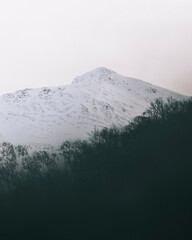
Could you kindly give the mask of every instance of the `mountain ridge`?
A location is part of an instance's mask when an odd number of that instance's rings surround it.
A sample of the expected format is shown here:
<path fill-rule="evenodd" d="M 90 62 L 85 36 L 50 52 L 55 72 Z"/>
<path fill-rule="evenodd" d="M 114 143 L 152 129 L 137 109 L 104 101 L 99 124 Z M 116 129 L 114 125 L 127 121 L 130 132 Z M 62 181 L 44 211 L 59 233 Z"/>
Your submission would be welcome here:
<path fill-rule="evenodd" d="M 101 67 L 77 77 L 73 80 L 72 84 L 58 87 L 48 87 L 33 89 L 25 89 L 10 93 L 0 96 L 0 129 L 1 139 L 16 144 L 48 144 L 57 145 L 61 143 L 65 140 L 77 138 L 86 138 L 88 133 L 95 128 L 100 129 L 104 127 L 109 127 L 113 125 L 119 126 L 123 126 L 136 116 L 142 114 L 154 99 L 159 98 L 166 99 L 171 96 L 177 100 L 182 100 L 187 99 L 187 97 L 169 90 L 162 88 L 140 80 L 123 76 L 107 68 Z"/>

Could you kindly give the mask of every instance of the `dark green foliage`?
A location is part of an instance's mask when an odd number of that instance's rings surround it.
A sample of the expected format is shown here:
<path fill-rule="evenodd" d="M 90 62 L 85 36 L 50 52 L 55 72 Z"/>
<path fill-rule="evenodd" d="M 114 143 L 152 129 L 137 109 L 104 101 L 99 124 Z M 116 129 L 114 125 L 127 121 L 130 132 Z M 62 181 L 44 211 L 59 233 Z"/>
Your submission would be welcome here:
<path fill-rule="evenodd" d="M 19 145 L 15 147 L 17 148 L 16 149 L 18 153 L 18 156 L 21 157 L 28 156 L 28 152 L 26 146 Z"/>
<path fill-rule="evenodd" d="M 53 159 L 53 157 L 50 157 L 48 153 L 45 151 L 38 151 L 40 152 L 35 152 L 31 155 L 33 156 L 28 156 L 23 159 L 22 163 L 24 170 L 26 170 L 30 173 L 32 173 L 36 175 L 38 175 L 42 174 L 46 171 L 55 167 L 56 163 Z"/>
<path fill-rule="evenodd" d="M 192 125 L 192 101 L 177 102 L 170 98 L 166 103 L 158 98 L 143 115 L 138 117 L 129 125 L 121 129 L 113 128 L 100 131 L 95 130 L 86 141 L 77 140 L 64 142 L 60 148 L 62 158 L 59 162 L 55 162 L 56 155 L 43 152 L 35 153 L 30 157 L 26 157 L 23 161 L 24 170 L 14 175 L 14 191 L 0 196 L 1 228 L 0 234 L 11 239 L 33 239 L 95 239 L 102 240 L 113 239 L 148 240 L 175 239 L 192 239 L 192 152 L 191 147 Z"/>
<path fill-rule="evenodd" d="M 16 155 L 12 144 L 3 142 L 0 146 L 0 193 L 3 192 L 4 192 L 12 188 L 13 187 L 12 180 L 13 177 L 17 166 L 16 157 Z"/>

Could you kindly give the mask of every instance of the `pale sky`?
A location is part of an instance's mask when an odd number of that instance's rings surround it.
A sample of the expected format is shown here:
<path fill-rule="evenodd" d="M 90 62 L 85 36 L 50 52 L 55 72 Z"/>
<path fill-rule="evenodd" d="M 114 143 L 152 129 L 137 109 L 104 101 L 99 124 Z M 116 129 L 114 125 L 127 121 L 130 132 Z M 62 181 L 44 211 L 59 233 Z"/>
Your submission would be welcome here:
<path fill-rule="evenodd" d="M 74 77 L 99 67 L 106 67 L 128 77 L 133 77 L 188 95 L 192 95 L 192 0 L 67 0 L 0 0 L 0 94 L 25 88 L 29 88 L 70 84 Z"/>

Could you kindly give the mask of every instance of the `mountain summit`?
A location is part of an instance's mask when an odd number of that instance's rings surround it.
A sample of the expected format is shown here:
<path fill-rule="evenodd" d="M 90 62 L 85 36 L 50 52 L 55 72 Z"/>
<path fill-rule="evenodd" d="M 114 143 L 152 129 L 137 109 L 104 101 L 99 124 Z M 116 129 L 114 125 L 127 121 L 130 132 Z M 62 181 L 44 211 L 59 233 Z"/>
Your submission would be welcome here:
<path fill-rule="evenodd" d="M 14 144 L 49 144 L 56 145 L 67 139 L 85 138 L 89 132 L 96 128 L 100 129 L 104 127 L 109 127 L 113 125 L 122 126 L 128 124 L 130 120 L 144 112 L 149 107 L 151 102 L 160 97 L 164 99 L 172 97 L 178 100 L 184 100 L 186 97 L 176 93 L 153 85 L 143 81 L 132 78 L 125 77 L 120 75 L 115 72 L 105 68 L 98 68 L 75 78 L 71 85 L 57 87 L 33 89 L 26 89 L 3 95 L 0 98 L 0 132 L 1 140 L 8 141 Z"/>
<path fill-rule="evenodd" d="M 90 81 L 96 81 L 96 82 L 101 80 L 105 81 L 112 80 L 116 80 L 116 78 L 118 74 L 115 72 L 106 68 L 102 67 L 98 68 L 97 68 L 94 70 L 86 73 L 81 76 L 76 77 L 73 82 L 74 83 L 80 83 Z"/>

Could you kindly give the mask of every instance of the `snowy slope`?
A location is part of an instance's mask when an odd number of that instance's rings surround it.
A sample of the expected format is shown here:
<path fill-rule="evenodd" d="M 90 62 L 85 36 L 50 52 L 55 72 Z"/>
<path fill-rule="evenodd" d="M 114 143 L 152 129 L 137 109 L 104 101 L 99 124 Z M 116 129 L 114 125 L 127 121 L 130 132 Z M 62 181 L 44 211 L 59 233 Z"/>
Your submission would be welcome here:
<path fill-rule="evenodd" d="M 74 79 L 71 85 L 51 88 L 29 89 L 22 90 L 12 93 L 0 96 L 0 141 L 8 141 L 14 144 L 49 144 L 56 145 L 67 139 L 73 139 L 79 137 L 86 137 L 88 132 L 94 129 L 94 127 L 99 128 L 107 127 L 113 125 L 124 126 L 134 117 L 141 114 L 150 104 L 154 99 L 161 97 L 164 99 L 171 96 L 176 99 L 180 100 L 186 97 L 173 92 L 150 84 L 139 80 L 122 76 L 106 68 L 99 68 Z"/>

